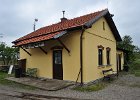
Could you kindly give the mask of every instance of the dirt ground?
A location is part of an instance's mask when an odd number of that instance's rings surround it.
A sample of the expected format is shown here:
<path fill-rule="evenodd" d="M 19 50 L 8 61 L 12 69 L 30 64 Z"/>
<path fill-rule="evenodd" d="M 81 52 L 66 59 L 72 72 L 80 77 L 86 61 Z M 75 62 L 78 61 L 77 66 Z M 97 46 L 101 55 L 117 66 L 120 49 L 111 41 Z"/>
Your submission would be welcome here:
<path fill-rule="evenodd" d="M 38 89 L 32 90 L 28 90 L 15 87 L 8 86 L 4 85 L 0 85 L 0 100 L 78 100 L 76 99 L 83 100 L 81 99 L 90 100 L 140 100 L 140 77 L 135 77 L 134 75 L 126 74 L 128 75 L 123 75 L 119 76 L 119 78 L 114 81 L 110 83 L 109 84 L 107 87 L 102 90 L 101 90 L 94 92 L 81 92 L 73 90 L 72 89 L 73 87 L 71 86 L 67 88 L 61 90 L 55 91 L 46 91 Z"/>

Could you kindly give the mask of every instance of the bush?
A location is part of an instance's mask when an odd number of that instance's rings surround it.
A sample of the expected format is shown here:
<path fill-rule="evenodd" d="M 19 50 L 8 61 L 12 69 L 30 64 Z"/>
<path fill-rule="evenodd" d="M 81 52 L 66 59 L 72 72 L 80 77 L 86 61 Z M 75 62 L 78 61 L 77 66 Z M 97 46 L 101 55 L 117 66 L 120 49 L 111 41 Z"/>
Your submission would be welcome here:
<path fill-rule="evenodd" d="M 133 63 L 130 64 L 130 72 L 135 75 L 135 76 L 140 77 L 140 59 L 136 59 Z"/>
<path fill-rule="evenodd" d="M 140 59 L 136 59 L 133 63 L 130 64 L 130 70 L 132 71 L 136 70 L 140 70 Z"/>

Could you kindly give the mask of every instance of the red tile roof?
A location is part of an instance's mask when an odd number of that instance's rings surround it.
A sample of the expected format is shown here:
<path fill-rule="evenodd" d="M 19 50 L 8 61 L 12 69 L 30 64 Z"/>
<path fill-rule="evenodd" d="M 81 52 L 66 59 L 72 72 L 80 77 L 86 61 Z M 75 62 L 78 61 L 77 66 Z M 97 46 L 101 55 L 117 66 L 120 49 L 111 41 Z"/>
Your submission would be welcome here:
<path fill-rule="evenodd" d="M 14 46 L 18 46 L 30 43 L 42 41 L 47 40 L 53 38 L 53 36 L 60 33 L 61 31 L 69 29 L 80 26 L 84 25 L 84 24 L 98 16 L 104 11 L 106 10 L 102 10 L 102 11 L 95 12 L 93 13 L 78 17 L 73 19 L 69 19 L 61 22 L 58 22 L 58 23 L 43 27 L 39 29 L 34 32 L 28 34 L 12 42 L 16 45 Z"/>
<path fill-rule="evenodd" d="M 16 44 L 16 46 L 25 45 L 25 44 L 37 42 L 47 40 L 52 38 L 56 35 L 60 33 L 61 32 L 56 32 L 54 33 L 43 35 L 36 37 L 23 40 L 22 40 Z"/>

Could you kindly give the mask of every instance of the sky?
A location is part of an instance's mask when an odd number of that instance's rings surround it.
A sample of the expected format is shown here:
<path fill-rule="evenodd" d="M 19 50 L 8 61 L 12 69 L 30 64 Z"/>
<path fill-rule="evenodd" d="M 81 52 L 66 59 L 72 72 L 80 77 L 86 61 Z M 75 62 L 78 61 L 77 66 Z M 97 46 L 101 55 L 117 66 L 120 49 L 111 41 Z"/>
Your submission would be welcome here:
<path fill-rule="evenodd" d="M 114 15 L 113 19 L 118 30 L 122 38 L 124 35 L 128 35 L 132 36 L 133 44 L 139 46 L 140 48 L 140 0 L 89 0 L 0 0 L 0 42 L 6 42 L 7 45 L 12 46 L 11 42 L 33 31 L 33 27 L 34 19 L 37 18 L 39 22 L 36 22 L 36 29 L 55 23 L 59 22 L 62 17 L 62 11 L 65 10 L 65 17 L 69 19 L 90 13 L 107 8 L 108 8 L 109 12 Z"/>

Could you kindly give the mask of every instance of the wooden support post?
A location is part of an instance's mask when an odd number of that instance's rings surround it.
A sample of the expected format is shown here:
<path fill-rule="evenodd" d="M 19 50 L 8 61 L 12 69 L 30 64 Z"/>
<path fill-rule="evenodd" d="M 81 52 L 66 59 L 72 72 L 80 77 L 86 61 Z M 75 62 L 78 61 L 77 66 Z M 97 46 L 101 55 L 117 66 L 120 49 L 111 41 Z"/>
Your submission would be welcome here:
<path fill-rule="evenodd" d="M 58 38 L 57 37 L 57 41 L 66 49 L 69 54 L 70 52 L 70 51 L 62 41 Z"/>
<path fill-rule="evenodd" d="M 31 56 L 31 53 L 30 53 L 25 49 L 23 47 L 19 47 L 27 53 L 27 54 Z"/>
<path fill-rule="evenodd" d="M 41 47 L 39 47 L 41 51 L 42 50 L 46 55 L 48 53 Z"/>

